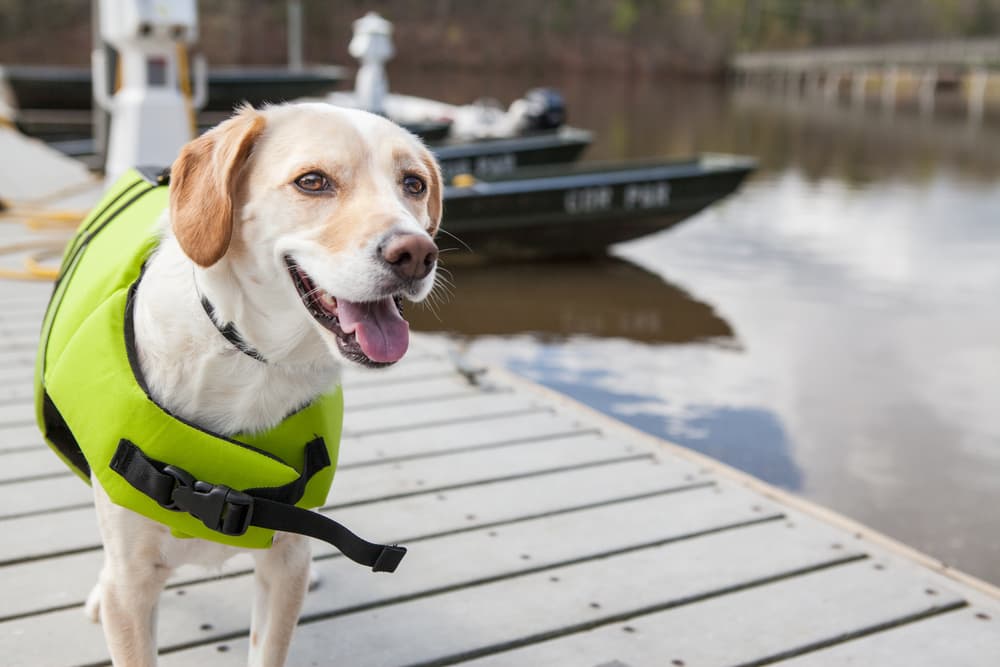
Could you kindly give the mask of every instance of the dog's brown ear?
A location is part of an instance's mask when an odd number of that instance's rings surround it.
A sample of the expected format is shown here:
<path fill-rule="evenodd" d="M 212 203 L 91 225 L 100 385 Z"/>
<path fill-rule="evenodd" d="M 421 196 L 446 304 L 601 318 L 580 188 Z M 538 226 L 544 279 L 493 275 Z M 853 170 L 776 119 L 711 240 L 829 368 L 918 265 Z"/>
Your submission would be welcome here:
<path fill-rule="evenodd" d="M 431 222 L 431 228 L 428 230 L 432 237 L 436 234 L 439 228 L 443 211 L 443 200 L 442 175 L 436 160 L 429 153 L 425 153 L 423 160 L 430 174 L 430 181 L 428 184 L 428 197 L 427 202 L 428 212 Z"/>
<path fill-rule="evenodd" d="M 171 222 L 174 234 L 183 250 L 192 261 L 204 267 L 212 266 L 225 254 L 231 241 L 234 223 L 233 202 L 241 173 L 255 141 L 264 129 L 265 121 L 261 113 L 246 105 L 233 117 L 184 146 L 171 168 L 170 201 Z"/>

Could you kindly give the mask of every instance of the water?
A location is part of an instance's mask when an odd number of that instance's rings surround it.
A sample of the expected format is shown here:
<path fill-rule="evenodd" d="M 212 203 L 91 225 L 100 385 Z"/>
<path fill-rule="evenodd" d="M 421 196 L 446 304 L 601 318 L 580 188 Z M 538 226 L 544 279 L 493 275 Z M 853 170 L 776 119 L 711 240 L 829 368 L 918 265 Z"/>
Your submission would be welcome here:
<path fill-rule="evenodd" d="M 841 512 L 977 576 L 1000 584 L 1000 155 L 1000 130 L 970 124 L 955 107 L 929 120 L 914 112 L 810 106 L 699 84 L 642 84 L 529 76 L 492 79 L 419 75 L 392 80 L 398 89 L 461 102 L 485 93 L 509 101 L 531 85 L 547 81 L 564 90 L 573 123 L 597 131 L 598 141 L 586 158 L 620 158 L 716 151 L 757 155 L 762 168 L 738 194 L 669 231 L 614 248 L 615 259 L 584 264 L 454 268 L 455 294 L 436 319 L 425 311 L 415 314 L 417 328 L 449 332 L 475 357 L 499 363 L 638 427 L 700 451 Z"/>

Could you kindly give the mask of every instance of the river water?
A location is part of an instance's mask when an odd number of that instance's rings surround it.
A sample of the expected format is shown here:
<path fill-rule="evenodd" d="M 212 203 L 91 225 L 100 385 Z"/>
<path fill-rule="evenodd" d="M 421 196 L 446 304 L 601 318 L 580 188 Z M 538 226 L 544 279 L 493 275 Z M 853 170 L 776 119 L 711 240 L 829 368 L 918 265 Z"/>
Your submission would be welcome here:
<path fill-rule="evenodd" d="M 453 268 L 454 295 L 433 314 L 417 311 L 414 326 L 453 337 L 473 358 L 499 363 L 642 429 L 704 453 L 843 513 L 981 578 L 1000 584 L 1000 132 L 991 122 L 970 123 L 953 102 L 928 119 L 914 110 L 857 109 L 847 104 L 810 104 L 707 84 L 648 83 L 525 76 L 490 79 L 422 74 L 393 79 L 395 89 L 461 103 L 486 94 L 508 102 L 535 83 L 549 83 L 564 91 L 572 124 L 594 130 L 598 138 L 584 158 L 614 159 L 715 151 L 756 156 L 761 168 L 736 194 L 671 230 L 613 248 L 614 259 L 596 262 Z"/>

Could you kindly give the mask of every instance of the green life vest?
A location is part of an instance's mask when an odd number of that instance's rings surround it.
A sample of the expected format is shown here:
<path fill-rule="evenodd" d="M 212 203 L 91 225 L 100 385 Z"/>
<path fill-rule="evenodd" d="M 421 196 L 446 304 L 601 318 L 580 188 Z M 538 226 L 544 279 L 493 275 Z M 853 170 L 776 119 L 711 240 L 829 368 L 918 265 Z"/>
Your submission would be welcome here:
<path fill-rule="evenodd" d="M 368 544 L 328 518 L 307 510 L 324 504 L 334 476 L 342 425 L 343 405 L 341 389 L 322 395 L 266 432 L 224 438 L 170 414 L 148 395 L 138 362 L 133 339 L 131 308 L 145 262 L 159 241 L 155 223 L 168 204 L 168 174 L 131 170 L 119 179 L 82 224 L 68 246 L 43 323 L 35 376 L 36 419 L 48 444 L 76 474 L 88 482 L 92 473 L 114 502 L 170 527 L 174 535 L 196 537 L 239 547 L 269 548 L 276 529 L 310 535 L 334 544 L 348 556 L 379 571 L 392 571 L 406 549 Z"/>

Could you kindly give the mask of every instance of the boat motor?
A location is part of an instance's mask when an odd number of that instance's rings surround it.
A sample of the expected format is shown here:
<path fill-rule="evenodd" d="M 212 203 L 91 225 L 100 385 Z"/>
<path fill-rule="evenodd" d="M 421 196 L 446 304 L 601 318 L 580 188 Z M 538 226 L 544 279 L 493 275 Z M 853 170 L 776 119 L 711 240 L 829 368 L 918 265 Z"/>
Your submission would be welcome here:
<path fill-rule="evenodd" d="M 557 90 L 550 88 L 537 88 L 529 90 L 523 97 L 516 100 L 505 110 L 496 100 L 488 98 L 479 99 L 474 104 L 453 107 L 451 135 L 453 139 L 472 140 L 491 138 L 512 137 L 527 133 L 556 130 L 565 124 L 566 110 L 562 95 Z"/>
<path fill-rule="evenodd" d="M 508 110 L 508 115 L 518 119 L 517 125 L 520 131 L 540 131 L 557 129 L 566 123 L 566 113 L 565 102 L 560 92 L 554 89 L 545 87 L 531 89 L 521 98 L 513 102 Z"/>
<path fill-rule="evenodd" d="M 349 54 L 362 62 L 356 75 L 355 94 L 358 106 L 373 113 L 385 115 L 385 104 L 388 93 L 388 82 L 384 64 L 393 57 L 395 52 L 392 40 L 392 24 L 374 12 L 369 12 L 353 23 L 353 36 L 349 46 Z"/>
<path fill-rule="evenodd" d="M 194 60 L 194 90 L 191 94 L 188 77 L 187 47 L 196 42 L 198 29 L 196 0 L 100 0 L 99 9 L 101 39 L 116 49 L 118 56 L 118 72 L 115 93 L 109 93 L 106 50 L 99 44 L 92 53 L 93 93 L 97 104 L 111 115 L 109 144 L 105 166 L 106 182 L 112 183 L 131 166 L 170 165 L 181 148 L 196 132 L 193 113 L 204 105 L 207 97 L 207 69 L 203 57 L 199 56 Z"/>

